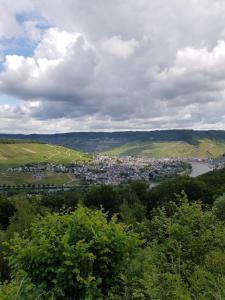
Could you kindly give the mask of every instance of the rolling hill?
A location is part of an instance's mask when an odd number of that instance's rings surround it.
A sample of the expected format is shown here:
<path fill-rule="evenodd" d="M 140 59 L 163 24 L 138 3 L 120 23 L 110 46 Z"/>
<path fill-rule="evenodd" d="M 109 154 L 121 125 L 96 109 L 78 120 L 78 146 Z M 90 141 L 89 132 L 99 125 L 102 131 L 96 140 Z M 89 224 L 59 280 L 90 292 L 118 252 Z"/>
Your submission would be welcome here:
<path fill-rule="evenodd" d="M 127 143 L 118 147 L 113 148 L 107 151 L 102 152 L 107 155 L 115 155 L 119 156 L 132 155 L 145 156 L 158 158 L 165 157 L 175 158 L 178 157 L 182 157 L 189 158 L 187 157 L 215 158 L 220 156 L 225 153 L 225 143 L 207 139 L 202 139 L 204 140 L 199 140 L 197 144 L 192 144 L 185 142 L 181 141 L 167 142 L 153 142 Z"/>
<path fill-rule="evenodd" d="M 45 144 L 42 143 L 21 141 L 18 142 L 10 140 L 7 144 L 7 141 L 3 140 L 4 141 L 0 141 L 0 168 L 4 168 L 9 166 L 22 165 L 32 163 L 39 163 L 43 162 L 56 163 L 62 163 L 67 164 L 79 161 L 87 161 L 90 159 L 89 156 L 77 151 L 60 146 Z"/>
<path fill-rule="evenodd" d="M 207 131 L 185 130 L 161 130 L 156 131 L 140 131 L 118 132 L 74 132 L 66 133 L 41 135 L 37 134 L 26 135 L 18 134 L 0 134 L 0 139 L 3 138 L 12 139 L 31 140 L 55 145 L 59 145 L 84 152 L 91 153 L 103 153 L 115 155 L 142 155 L 158 157 L 190 157 L 188 156 L 215 157 L 221 155 L 225 152 L 225 131 L 219 131 L 213 130 Z"/>

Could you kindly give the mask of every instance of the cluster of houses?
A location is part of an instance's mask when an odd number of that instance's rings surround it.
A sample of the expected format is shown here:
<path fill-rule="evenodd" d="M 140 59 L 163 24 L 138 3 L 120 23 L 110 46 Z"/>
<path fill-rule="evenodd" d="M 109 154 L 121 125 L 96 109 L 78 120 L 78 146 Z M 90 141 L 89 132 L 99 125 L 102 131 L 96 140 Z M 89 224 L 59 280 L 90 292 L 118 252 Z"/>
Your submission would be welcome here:
<path fill-rule="evenodd" d="M 83 179 L 86 183 L 97 184 L 116 185 L 123 182 L 139 180 L 149 181 L 156 180 L 163 177 L 182 173 L 186 168 L 182 160 L 178 159 L 158 159 L 143 157 L 135 157 L 129 156 L 119 157 L 96 155 L 91 162 L 88 163 L 67 165 L 47 163 L 39 164 L 33 164 L 11 168 L 7 171 L 16 172 L 31 172 L 35 178 L 42 178 L 45 171 L 57 173 L 72 173 L 75 177 Z"/>
<path fill-rule="evenodd" d="M 222 156 L 214 160 L 214 168 L 217 169 L 221 169 L 225 167 L 225 155 Z"/>
<path fill-rule="evenodd" d="M 47 171 L 53 173 L 67 173 L 72 171 L 70 167 L 60 164 L 61 165 L 46 163 L 41 163 L 39 164 L 29 164 L 21 166 L 13 167 L 9 168 L 8 171 L 11 172 L 18 172 L 31 173 L 35 181 L 41 181 L 43 178 L 46 170 Z"/>
<path fill-rule="evenodd" d="M 92 164 L 88 166 L 85 166 L 85 172 L 84 172 L 86 180 L 97 184 L 110 184 L 114 185 L 122 183 L 122 182 L 139 180 L 150 181 L 159 179 L 159 178 L 180 173 L 184 171 L 184 165 L 181 160 L 167 159 L 156 159 L 144 157 L 135 157 L 131 156 L 117 157 L 112 157 L 99 155 L 95 157 L 95 158 Z M 78 176 L 82 174 L 82 170 L 79 170 Z"/>
<path fill-rule="evenodd" d="M 52 172 L 55 173 L 66 173 L 70 172 L 71 168 L 71 166 L 66 166 L 62 164 L 44 163 L 40 163 L 38 164 L 28 164 L 21 166 L 19 166 L 8 168 L 8 171 L 15 172 L 25 172 L 36 173 L 36 174 L 45 172 L 46 171 Z"/>

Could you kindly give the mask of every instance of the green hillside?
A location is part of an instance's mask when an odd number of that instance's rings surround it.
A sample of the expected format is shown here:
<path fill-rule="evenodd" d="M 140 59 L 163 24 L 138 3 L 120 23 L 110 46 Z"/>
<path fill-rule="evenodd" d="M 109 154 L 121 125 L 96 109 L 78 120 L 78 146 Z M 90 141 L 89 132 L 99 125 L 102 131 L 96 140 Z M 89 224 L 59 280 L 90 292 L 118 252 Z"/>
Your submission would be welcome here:
<path fill-rule="evenodd" d="M 125 156 L 126 155 L 137 155 L 153 157 L 159 158 L 162 157 L 217 157 L 225 153 L 225 143 L 207 139 L 201 139 L 198 143 L 194 144 L 190 144 L 186 142 L 181 142 L 177 141 L 171 142 L 150 142 L 152 141 L 144 142 L 139 142 L 127 143 L 121 146 L 113 148 L 110 150 L 103 152 L 104 154 L 111 155 Z"/>
<path fill-rule="evenodd" d="M 2 168 L 10 166 L 21 165 L 32 163 L 39 163 L 44 162 L 55 163 L 59 163 L 67 164 L 79 161 L 88 161 L 90 158 L 86 155 L 80 152 L 63 147 L 53 145 L 37 143 L 23 143 L 10 143 L 8 144 L 4 143 L 0 143 L 0 167 Z"/>
<path fill-rule="evenodd" d="M 220 130 L 200 131 L 186 129 L 186 130 L 181 129 L 179 130 L 167 130 L 145 131 L 108 132 L 74 132 L 54 134 L 47 134 L 43 135 L 37 134 L 26 135 L 20 134 L 0 134 L 0 139 L 17 139 L 29 141 L 37 141 L 49 144 L 59 145 L 87 153 L 99 153 L 112 150 L 113 149 L 121 146 L 127 144 L 128 149 L 134 148 L 135 143 L 141 144 L 148 149 L 152 143 L 186 143 L 192 145 L 197 145 L 199 141 L 207 139 L 220 143 L 225 143 L 225 131 Z"/>

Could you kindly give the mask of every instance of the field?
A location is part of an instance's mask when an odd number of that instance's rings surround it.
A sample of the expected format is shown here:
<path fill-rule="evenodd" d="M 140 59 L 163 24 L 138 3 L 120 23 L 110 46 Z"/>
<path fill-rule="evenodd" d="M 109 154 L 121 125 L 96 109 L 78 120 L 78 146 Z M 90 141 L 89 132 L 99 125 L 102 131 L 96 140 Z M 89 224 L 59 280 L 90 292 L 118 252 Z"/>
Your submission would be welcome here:
<path fill-rule="evenodd" d="M 110 150 L 103 152 L 103 154 L 110 155 L 122 156 L 129 155 L 138 155 L 158 158 L 165 157 L 200 157 L 204 158 L 208 157 L 212 157 L 214 158 L 224 154 L 225 152 L 225 143 L 207 139 L 199 140 L 199 143 L 195 145 L 184 142 L 139 142 L 127 143 L 121 146 L 113 148 Z"/>
<path fill-rule="evenodd" d="M 84 162 L 90 160 L 89 156 L 77 151 L 69 149 L 64 147 L 46 144 L 34 143 L 25 143 L 5 144 L 1 143 L 0 146 L 0 168 L 5 169 L 10 166 L 23 165 L 31 163 L 38 163 L 45 162 L 61 164 L 67 164 L 79 161 L 83 161 Z"/>
<path fill-rule="evenodd" d="M 66 184 L 73 185 L 77 184 L 78 182 L 72 174 L 68 173 L 60 173 L 44 172 L 43 176 L 39 177 L 40 178 L 35 177 L 32 173 L 26 172 L 18 172 L 2 171 L 0 175 L 0 185 L 7 185 L 5 186 L 11 185 L 9 186 L 28 184 L 32 185 L 33 184 L 45 185 L 49 184 L 60 185 Z"/>

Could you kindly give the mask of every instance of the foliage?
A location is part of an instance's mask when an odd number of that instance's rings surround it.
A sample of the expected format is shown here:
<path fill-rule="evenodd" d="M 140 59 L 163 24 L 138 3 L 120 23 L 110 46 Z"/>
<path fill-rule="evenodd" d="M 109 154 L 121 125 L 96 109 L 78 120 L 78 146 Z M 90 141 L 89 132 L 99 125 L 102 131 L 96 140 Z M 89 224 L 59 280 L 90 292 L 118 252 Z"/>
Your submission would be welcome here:
<path fill-rule="evenodd" d="M 4 138 L 0 138 L 0 144 L 24 144 L 25 142 L 27 143 L 31 143 L 42 144 L 45 142 L 30 140 L 26 139 L 26 141 L 23 139 L 14 139 Z"/>
<path fill-rule="evenodd" d="M 142 181 L 119 186 L 95 186 L 85 192 L 74 190 L 36 197 L 16 196 L 9 198 L 2 197 L 0 201 L 0 211 L 4 217 L 5 205 L 13 205 L 13 215 L 9 215 L 10 210 L 5 209 L 8 225 L 0 233 L 0 239 L 9 242 L 0 244 L 0 271 L 2 280 L 11 280 L 0 285 L 0 300 L 17 299 L 21 300 L 46 299 L 69 299 L 150 300 L 166 299 L 184 300 L 195 299 L 208 300 L 225 299 L 225 242 L 224 195 L 216 197 L 221 187 L 208 184 L 211 178 L 218 177 L 217 172 L 210 176 L 196 178 L 180 177 L 168 180 L 151 190 Z M 2 255 L 3 249 L 11 266 L 11 278 Z M 89 208 L 79 206 L 83 201 Z M 44 215 L 49 212 L 45 218 L 38 217 Z"/>
<path fill-rule="evenodd" d="M 213 203 L 213 199 L 209 195 L 208 186 L 202 181 L 197 178 L 193 178 L 182 176 L 177 177 L 166 180 L 159 185 L 150 190 L 148 194 L 148 211 L 151 212 L 154 208 L 162 206 L 166 207 L 168 203 L 172 201 L 179 202 L 179 199 L 175 196 L 181 194 L 183 190 L 190 201 L 197 201 L 201 200 L 204 204 Z"/>
<path fill-rule="evenodd" d="M 10 219 L 10 223 L 5 232 L 6 237 L 11 237 L 13 236 L 15 232 L 22 232 L 30 226 L 32 222 L 36 219 L 38 215 L 43 215 L 46 213 L 46 209 L 43 208 L 45 207 L 40 206 L 37 199 L 35 198 L 29 198 L 22 194 L 18 195 L 11 198 L 11 203 L 13 203 L 15 208 L 15 212 L 13 216 Z"/>
<path fill-rule="evenodd" d="M 111 217 L 114 213 L 118 213 L 121 201 L 121 197 L 117 189 L 112 186 L 108 186 L 104 185 L 103 186 L 99 186 L 93 187 L 88 191 L 85 197 L 84 202 L 85 205 L 91 208 L 96 208 L 100 209 L 102 207 L 109 213 L 109 217 Z"/>
<path fill-rule="evenodd" d="M 82 197 L 80 193 L 76 190 L 68 190 L 70 191 L 53 193 L 43 195 L 40 201 L 41 205 L 51 210 L 49 211 L 55 212 L 59 212 L 64 209 L 64 210 L 69 209 L 74 209 L 78 204 L 81 201 Z"/>
<path fill-rule="evenodd" d="M 10 216 L 11 218 L 15 211 L 15 209 L 14 205 L 10 202 L 8 198 L 3 196 L 0 196 L 0 228 L 1 230 L 5 230 L 8 226 L 10 221 Z"/>
<path fill-rule="evenodd" d="M 185 200 L 180 207 L 176 207 L 176 211 L 172 216 L 168 217 L 164 209 L 159 210 L 152 220 L 149 226 L 148 247 L 144 249 L 142 255 L 136 258 L 136 266 L 142 269 L 143 277 L 135 280 L 139 282 L 138 288 L 148 295 L 149 299 L 223 299 L 225 295 L 225 269 L 224 260 L 225 256 L 224 252 L 225 246 L 225 228 L 224 223 L 218 220 L 212 211 L 203 211 L 200 204 L 194 203 L 190 204 Z"/>
<path fill-rule="evenodd" d="M 214 209 L 216 214 L 218 218 L 225 221 L 225 194 L 223 194 L 223 195 L 216 199 L 214 203 Z"/>
<path fill-rule="evenodd" d="M 109 299 L 114 295 L 118 295 L 118 297 L 124 293 L 123 284 L 123 279 L 125 276 L 132 257 L 136 254 L 140 242 L 137 235 L 128 230 L 124 225 L 118 224 L 115 218 L 108 222 L 105 214 L 100 211 L 94 211 L 81 207 L 72 213 L 64 215 L 50 215 L 33 225 L 22 237 L 17 235 L 10 244 L 10 250 L 13 252 L 9 258 L 10 265 L 16 278 L 25 277 L 27 282 L 31 282 L 31 287 L 32 293 L 42 292 L 54 295 L 54 299 Z M 50 298 L 42 296 L 42 300 Z"/>
<path fill-rule="evenodd" d="M 212 171 L 207 173 L 200 176 L 199 175 L 199 180 L 200 180 L 206 184 L 208 188 L 208 195 L 214 200 L 222 194 L 225 193 L 225 168 L 221 169 Z"/>
<path fill-rule="evenodd" d="M 36 219 L 38 215 L 43 215 L 46 213 L 46 209 L 39 205 L 37 198 L 29 198 L 24 195 L 18 195 L 4 200 L 8 202 L 7 203 L 13 207 L 13 213 L 9 218 L 8 224 L 0 233 L 0 282 L 4 281 L 10 277 L 8 265 L 3 256 L 3 252 L 5 249 L 3 242 L 9 239 L 13 236 L 15 232 L 21 232 L 28 228 L 32 222 Z"/>
<path fill-rule="evenodd" d="M 144 205 L 138 200 L 135 202 L 134 202 L 131 204 L 128 203 L 127 200 L 124 200 L 124 201 L 120 208 L 120 214 L 122 221 L 126 224 L 131 224 L 137 226 L 137 223 L 141 223 L 146 217 L 146 209 Z"/>

